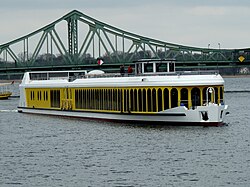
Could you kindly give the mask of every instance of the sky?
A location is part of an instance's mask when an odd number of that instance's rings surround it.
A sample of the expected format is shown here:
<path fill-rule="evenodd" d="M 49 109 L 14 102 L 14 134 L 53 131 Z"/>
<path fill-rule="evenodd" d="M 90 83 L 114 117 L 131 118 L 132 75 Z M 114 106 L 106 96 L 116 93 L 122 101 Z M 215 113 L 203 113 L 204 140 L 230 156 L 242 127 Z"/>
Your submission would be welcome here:
<path fill-rule="evenodd" d="M 205 48 L 209 47 L 217 49 L 218 48 L 230 49 L 235 48 L 250 48 L 250 0 L 41 0 L 5 0 L 0 7 L 0 45 L 18 38 L 34 31 L 58 19 L 73 10 L 77 10 L 85 14 L 98 20 L 119 28 L 133 33 L 167 42 L 189 46 Z"/>

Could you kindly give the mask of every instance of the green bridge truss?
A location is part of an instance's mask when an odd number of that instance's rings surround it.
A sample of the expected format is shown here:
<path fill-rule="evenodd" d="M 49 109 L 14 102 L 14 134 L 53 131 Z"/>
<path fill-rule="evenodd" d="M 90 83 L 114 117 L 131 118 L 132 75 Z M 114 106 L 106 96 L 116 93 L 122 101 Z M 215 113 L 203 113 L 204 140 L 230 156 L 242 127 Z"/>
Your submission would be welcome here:
<path fill-rule="evenodd" d="M 135 60 L 143 58 L 174 58 L 177 62 L 177 66 L 182 67 L 212 67 L 218 66 L 223 67 L 241 64 L 247 65 L 250 61 L 250 49 L 218 49 L 200 48 L 174 44 L 142 36 L 125 31 L 102 22 L 88 16 L 78 11 L 74 10 L 54 22 L 27 35 L 4 44 L 0 45 L 0 71 L 8 69 L 28 69 L 46 67 L 74 67 L 96 65 L 97 58 L 102 58 L 106 65 L 128 64 Z"/>

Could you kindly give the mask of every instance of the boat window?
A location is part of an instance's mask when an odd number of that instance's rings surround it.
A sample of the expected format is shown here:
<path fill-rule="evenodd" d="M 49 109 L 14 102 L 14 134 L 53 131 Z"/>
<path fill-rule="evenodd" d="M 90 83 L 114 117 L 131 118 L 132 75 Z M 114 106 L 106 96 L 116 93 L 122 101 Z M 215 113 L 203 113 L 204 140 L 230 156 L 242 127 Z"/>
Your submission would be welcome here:
<path fill-rule="evenodd" d="M 95 101 L 94 103 L 95 94 L 94 89 L 90 89 L 90 109 L 95 109 Z"/>
<path fill-rule="evenodd" d="M 79 99 L 78 90 L 75 90 L 75 107 L 76 109 L 79 108 Z"/>
<path fill-rule="evenodd" d="M 103 105 L 105 106 L 103 106 L 104 110 L 107 110 L 108 109 L 107 102 L 107 89 L 104 89 L 104 98 L 103 103 L 104 101 Z"/>
<path fill-rule="evenodd" d="M 82 90 L 78 90 L 78 96 L 79 102 L 78 107 L 80 108 L 84 108 L 83 104 L 84 100 L 84 91 Z"/>
<path fill-rule="evenodd" d="M 93 94 L 95 94 L 94 89 L 90 89 L 90 107 L 88 108 L 92 109 L 95 109 L 95 104 L 94 99 L 95 95 Z"/>
<path fill-rule="evenodd" d="M 113 95 L 114 93 L 113 98 L 113 103 L 114 107 L 113 105 L 114 109 L 113 107 L 114 110 L 118 110 L 117 105 L 117 90 L 115 90 L 117 89 L 113 90 Z"/>
<path fill-rule="evenodd" d="M 159 88 L 157 94 L 158 92 L 158 111 L 162 111 L 163 110 L 162 105 L 162 90 L 160 89 Z"/>
<path fill-rule="evenodd" d="M 101 89 L 100 92 L 100 109 L 103 110 L 105 109 L 104 106 L 105 105 L 104 100 L 105 100 L 104 97 L 105 93 L 105 89 Z"/>
<path fill-rule="evenodd" d="M 111 98 L 112 94 L 111 96 L 111 91 L 109 88 L 107 91 L 107 109 L 110 110 L 112 109 L 111 105 L 112 103 L 111 100 L 112 102 Z"/>
<path fill-rule="evenodd" d="M 103 106 L 102 107 L 103 110 L 107 110 L 108 106 L 107 105 L 107 89 L 103 89 L 103 94 L 102 98 L 103 96 L 102 102 Z"/>
<path fill-rule="evenodd" d="M 138 93 L 137 95 L 137 89 L 135 89 L 134 92 L 134 111 L 137 111 L 138 109 L 137 105 L 138 101 L 137 97 Z"/>
<path fill-rule="evenodd" d="M 182 106 L 186 106 L 188 109 L 188 90 L 186 88 L 182 88 L 181 91 L 181 101 L 180 105 Z"/>
<path fill-rule="evenodd" d="M 142 97 L 143 99 L 143 103 L 142 101 L 143 107 L 143 112 L 146 112 L 146 102 L 147 104 L 146 95 L 146 89 L 143 89 Z"/>
<path fill-rule="evenodd" d="M 49 72 L 48 75 L 48 79 L 51 80 L 64 79 L 68 79 L 68 72 Z"/>
<path fill-rule="evenodd" d="M 109 108 L 109 102 L 108 104 L 109 100 L 108 89 L 105 89 L 104 100 L 105 104 L 104 104 L 105 106 L 105 110 L 108 110 Z"/>
<path fill-rule="evenodd" d="M 128 106 L 129 102 L 129 94 L 128 90 L 124 90 L 124 111 L 127 112 L 129 108 Z"/>
<path fill-rule="evenodd" d="M 97 104 L 99 103 L 98 100 L 99 102 L 98 97 L 99 99 L 98 91 L 99 90 L 95 89 L 92 91 L 94 92 L 94 96 L 93 100 L 94 104 L 94 109 L 96 109 L 97 110 L 99 105 Z"/>
<path fill-rule="evenodd" d="M 43 98 L 44 102 L 46 99 L 46 91 L 44 91 L 43 94 L 44 97 Z"/>
<path fill-rule="evenodd" d="M 209 101 L 213 103 L 215 102 L 214 99 L 215 101 L 215 96 L 214 98 L 215 94 L 215 91 L 213 87 L 210 88 L 209 86 L 209 91 L 206 93 L 208 93 Z"/>
<path fill-rule="evenodd" d="M 206 104 L 207 98 L 206 100 L 207 95 L 206 97 L 206 91 L 208 87 L 206 87 L 202 89 L 202 94 L 203 98 L 202 96 L 203 100 L 203 103 L 201 104 Z"/>
<path fill-rule="evenodd" d="M 133 93 L 133 89 L 131 89 L 130 92 L 130 100 L 129 111 L 134 111 L 134 100 Z"/>
<path fill-rule="evenodd" d="M 119 111 L 123 112 L 121 111 L 123 111 L 122 108 L 123 108 L 122 104 L 123 98 L 122 100 L 123 96 L 123 93 L 121 89 L 119 89 L 118 92 L 118 107 Z"/>
<path fill-rule="evenodd" d="M 224 94 L 224 88 L 222 87 L 220 87 L 220 103 L 223 103 L 224 97 L 223 98 Z"/>
<path fill-rule="evenodd" d="M 47 80 L 48 74 L 46 73 L 30 73 L 30 80 Z"/>
<path fill-rule="evenodd" d="M 156 95 L 156 90 L 154 87 L 152 90 L 152 105 L 153 109 L 152 107 L 153 112 L 156 112 L 157 111 L 156 106 L 157 108 L 157 102 L 156 104 L 157 100 Z"/>
<path fill-rule="evenodd" d="M 91 89 L 91 109 L 96 109 L 95 95 L 96 95 L 95 89 Z"/>
<path fill-rule="evenodd" d="M 84 100 L 85 103 L 84 104 L 86 109 L 90 108 L 89 107 L 89 89 L 86 89 L 85 92 L 85 102 Z"/>
<path fill-rule="evenodd" d="M 87 107 L 87 91 L 88 90 L 84 89 L 82 91 L 81 89 L 82 103 L 81 104 L 83 109 L 86 109 Z"/>
<path fill-rule="evenodd" d="M 34 100 L 35 96 L 34 91 L 29 92 L 31 93 L 30 97 L 31 95 L 31 100 Z"/>
<path fill-rule="evenodd" d="M 38 91 L 38 100 L 42 100 L 42 92 L 40 91 Z"/>
<path fill-rule="evenodd" d="M 104 109 L 107 110 L 108 110 L 108 89 L 105 89 L 104 92 Z"/>
<path fill-rule="evenodd" d="M 109 89 L 110 94 L 109 97 L 109 110 L 113 110 L 114 108 L 114 90 L 113 89 Z M 95 94 L 94 97 L 96 97 Z M 97 104 L 98 103 L 94 104 L 97 105 Z"/>
<path fill-rule="evenodd" d="M 114 92 L 114 89 L 110 89 L 111 94 L 110 98 L 111 102 L 111 110 L 116 110 L 114 106 L 115 106 Z"/>
<path fill-rule="evenodd" d="M 168 72 L 168 67 L 167 63 L 156 63 L 156 72 Z"/>
<path fill-rule="evenodd" d="M 92 109 L 94 109 L 95 105 L 94 99 L 94 95 L 95 93 L 93 89 L 88 90 L 90 91 L 90 96 L 89 100 L 90 100 L 89 104 L 89 108 Z"/>
<path fill-rule="evenodd" d="M 215 99 L 214 103 L 218 103 L 218 88 L 217 87 L 213 88 L 215 89 Z"/>
<path fill-rule="evenodd" d="M 151 89 L 148 89 L 147 92 L 147 100 L 148 112 L 151 112 L 152 110 L 152 100 Z"/>
<path fill-rule="evenodd" d="M 86 96 L 87 98 L 86 90 L 80 90 L 81 96 L 81 105 L 83 109 L 86 108 Z"/>
<path fill-rule="evenodd" d="M 83 92 L 83 103 L 82 103 L 84 107 L 82 108 L 87 109 L 88 107 L 88 89 L 84 89 Z"/>
<path fill-rule="evenodd" d="M 107 100 L 107 89 L 104 89 L 103 92 L 103 110 L 107 110 L 107 102 L 106 104 Z"/>
<path fill-rule="evenodd" d="M 173 108 L 178 106 L 178 90 L 176 88 L 172 88 L 174 89 L 171 89 L 171 108 Z"/>
<path fill-rule="evenodd" d="M 144 73 L 152 73 L 153 71 L 153 63 L 144 63 Z"/>
<path fill-rule="evenodd" d="M 142 92 L 140 88 L 138 91 L 138 99 L 139 111 L 142 111 Z"/>
<path fill-rule="evenodd" d="M 95 89 L 91 89 L 91 109 L 96 109 L 95 95 L 96 93 L 95 94 Z"/>
<path fill-rule="evenodd" d="M 91 109 L 91 104 L 92 106 L 91 101 L 91 89 L 88 89 L 87 92 L 87 105 L 88 103 L 87 109 Z"/>
<path fill-rule="evenodd" d="M 122 90 L 123 96 L 122 102 L 124 102 L 122 104 L 123 108 L 122 109 L 124 113 L 126 110 L 126 105 L 127 107 L 126 102 L 127 104 L 126 90 Z"/>
<path fill-rule="evenodd" d="M 51 90 L 50 93 L 51 103 L 51 107 L 60 108 L 60 90 Z"/>
<path fill-rule="evenodd" d="M 99 109 L 104 110 L 105 110 L 105 89 L 101 89 L 100 93 L 101 95 L 101 103 L 100 101 L 101 108 Z"/>
<path fill-rule="evenodd" d="M 76 105 L 75 105 L 77 109 L 83 108 L 82 103 L 82 90 L 75 90 L 75 101 Z"/>
<path fill-rule="evenodd" d="M 164 90 L 164 110 L 169 109 L 169 91 L 166 87 Z"/>
<path fill-rule="evenodd" d="M 200 89 L 198 88 L 193 88 L 191 91 L 192 106 L 194 109 L 196 106 L 200 106 L 201 105 L 200 98 Z"/>
<path fill-rule="evenodd" d="M 203 97 L 204 105 L 207 101 L 207 91 L 208 87 L 205 87 L 203 90 Z M 215 102 L 213 101 L 214 99 L 214 92 L 210 93 L 208 91 L 208 102 Z"/>
<path fill-rule="evenodd" d="M 104 94 L 104 90 L 102 88 L 100 91 L 100 110 L 101 110 L 105 109 L 103 108 L 104 102 L 103 103 L 104 97 L 103 99 Z"/>

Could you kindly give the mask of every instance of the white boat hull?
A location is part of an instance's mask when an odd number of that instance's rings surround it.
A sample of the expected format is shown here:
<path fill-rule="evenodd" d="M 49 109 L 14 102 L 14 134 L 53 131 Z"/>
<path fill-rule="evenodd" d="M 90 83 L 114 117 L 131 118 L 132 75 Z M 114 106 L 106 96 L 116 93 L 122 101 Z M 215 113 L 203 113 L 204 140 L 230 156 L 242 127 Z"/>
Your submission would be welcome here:
<path fill-rule="evenodd" d="M 219 106 L 216 104 L 211 104 L 207 106 L 198 106 L 197 108 L 188 110 L 185 106 L 178 107 L 164 111 L 152 114 L 134 113 L 122 113 L 100 112 L 78 111 L 51 110 L 53 109 L 37 109 L 31 108 L 19 107 L 18 112 L 37 114 L 53 115 L 67 117 L 83 118 L 103 120 L 114 121 L 118 121 L 138 123 L 146 123 L 144 124 L 150 123 L 156 125 L 166 124 L 167 125 L 175 124 L 182 125 L 190 125 L 213 126 L 217 126 L 223 124 L 223 120 L 227 112 L 228 106 L 224 105 Z"/>

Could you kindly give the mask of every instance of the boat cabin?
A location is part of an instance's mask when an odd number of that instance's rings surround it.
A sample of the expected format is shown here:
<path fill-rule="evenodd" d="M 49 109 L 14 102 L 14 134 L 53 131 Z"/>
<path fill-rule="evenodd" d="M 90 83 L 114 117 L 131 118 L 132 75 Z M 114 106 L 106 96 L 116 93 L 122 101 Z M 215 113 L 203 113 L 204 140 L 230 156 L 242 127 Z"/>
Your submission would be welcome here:
<path fill-rule="evenodd" d="M 149 74 L 159 74 L 174 73 L 175 71 L 175 59 L 140 59 L 142 60 L 134 61 L 135 65 L 135 73 L 136 75 Z"/>

